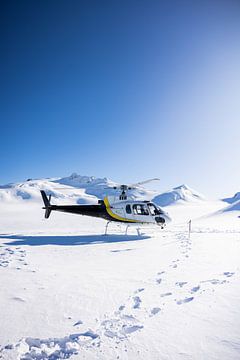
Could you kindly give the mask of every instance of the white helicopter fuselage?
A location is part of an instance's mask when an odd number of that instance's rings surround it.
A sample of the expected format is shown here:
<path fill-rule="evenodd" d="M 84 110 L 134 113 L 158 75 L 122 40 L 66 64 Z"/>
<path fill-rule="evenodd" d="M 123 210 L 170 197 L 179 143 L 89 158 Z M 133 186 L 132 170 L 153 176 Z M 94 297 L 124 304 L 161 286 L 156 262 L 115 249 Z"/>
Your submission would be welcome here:
<path fill-rule="evenodd" d="M 168 214 L 155 204 L 150 201 L 133 200 L 128 197 L 122 199 L 118 196 L 106 196 L 104 199 L 104 203 L 106 207 L 106 210 L 111 218 L 116 221 L 131 223 L 156 224 L 162 226 L 171 221 L 171 219 Z"/>

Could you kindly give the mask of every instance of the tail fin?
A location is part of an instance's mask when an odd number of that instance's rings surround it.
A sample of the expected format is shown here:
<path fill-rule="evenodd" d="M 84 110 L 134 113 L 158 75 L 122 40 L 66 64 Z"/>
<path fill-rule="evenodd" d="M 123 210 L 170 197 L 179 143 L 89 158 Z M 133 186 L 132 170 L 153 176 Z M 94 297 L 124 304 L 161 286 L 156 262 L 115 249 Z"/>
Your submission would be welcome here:
<path fill-rule="evenodd" d="M 51 195 L 50 195 L 48 200 L 46 193 L 44 192 L 46 191 L 40 190 L 42 197 L 45 207 L 42 208 L 45 209 L 45 217 L 46 219 L 49 218 L 51 211 L 51 205 L 50 203 Z"/>

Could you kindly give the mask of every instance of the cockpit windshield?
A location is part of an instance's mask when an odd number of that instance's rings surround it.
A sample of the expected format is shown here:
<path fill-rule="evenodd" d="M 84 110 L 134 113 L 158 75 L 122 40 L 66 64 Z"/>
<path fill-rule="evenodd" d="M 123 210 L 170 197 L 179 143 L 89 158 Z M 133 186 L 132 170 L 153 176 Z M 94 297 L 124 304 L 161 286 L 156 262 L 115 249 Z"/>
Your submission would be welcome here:
<path fill-rule="evenodd" d="M 151 215 L 154 216 L 158 215 L 163 214 L 163 211 L 158 207 L 154 204 L 152 203 L 148 203 L 148 207 Z"/>

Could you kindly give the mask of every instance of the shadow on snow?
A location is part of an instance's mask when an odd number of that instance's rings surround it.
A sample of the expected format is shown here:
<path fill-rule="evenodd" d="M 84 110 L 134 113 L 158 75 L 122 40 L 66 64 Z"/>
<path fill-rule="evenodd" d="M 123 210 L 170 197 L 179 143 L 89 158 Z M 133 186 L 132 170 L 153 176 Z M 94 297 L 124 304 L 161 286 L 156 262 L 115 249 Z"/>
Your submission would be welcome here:
<path fill-rule="evenodd" d="M 68 235 L 62 236 L 43 236 L 37 235 L 33 236 L 11 235 L 4 235 L 0 235 L 0 239 L 10 239 L 15 240 L 10 242 L 5 242 L 4 245 L 21 246 L 26 245 L 33 246 L 56 245 L 66 246 L 73 245 L 83 245 L 98 244 L 113 243 L 135 241 L 144 240 L 150 238 L 150 236 L 142 235 L 144 236 L 132 235 L 88 235 L 66 236 Z"/>

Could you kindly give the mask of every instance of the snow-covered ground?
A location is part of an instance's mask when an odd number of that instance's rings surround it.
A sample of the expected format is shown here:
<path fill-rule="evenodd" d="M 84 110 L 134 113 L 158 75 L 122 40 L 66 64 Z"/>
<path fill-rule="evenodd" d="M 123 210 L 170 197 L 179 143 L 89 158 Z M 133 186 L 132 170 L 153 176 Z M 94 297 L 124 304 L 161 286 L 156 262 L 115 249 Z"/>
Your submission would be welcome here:
<path fill-rule="evenodd" d="M 166 193 L 163 198 L 166 202 L 166 194 L 170 193 L 171 204 L 166 208 L 174 221 L 164 230 L 157 228 L 142 228 L 143 236 L 138 236 L 133 226 L 126 237 L 116 224 L 109 227 L 110 235 L 104 236 L 105 220 L 53 212 L 48 220 L 44 219 L 39 189 L 44 188 L 53 194 L 53 203 L 94 203 L 102 194 L 105 187 L 114 184 L 107 179 L 85 180 L 85 186 L 73 176 L 75 183 L 68 182 L 68 178 L 33 181 L 5 186 L 0 189 L 0 359 L 24 360 L 91 359 L 101 360 L 116 359 L 183 360 L 187 359 L 202 360 L 236 360 L 240 358 L 240 209 L 223 201 L 209 201 L 184 185 Z M 161 198 L 158 194 L 140 190 L 134 195 Z M 192 230 L 189 238 L 188 223 L 192 219 Z"/>

